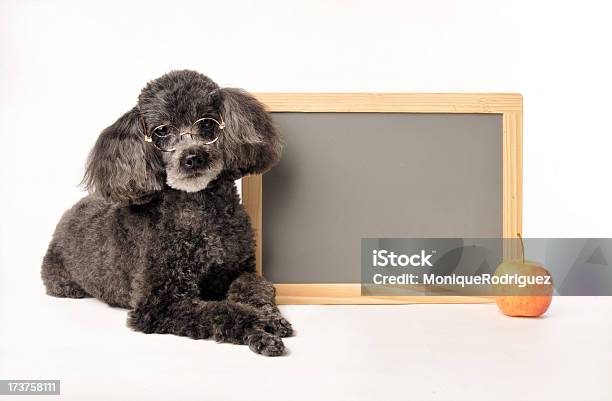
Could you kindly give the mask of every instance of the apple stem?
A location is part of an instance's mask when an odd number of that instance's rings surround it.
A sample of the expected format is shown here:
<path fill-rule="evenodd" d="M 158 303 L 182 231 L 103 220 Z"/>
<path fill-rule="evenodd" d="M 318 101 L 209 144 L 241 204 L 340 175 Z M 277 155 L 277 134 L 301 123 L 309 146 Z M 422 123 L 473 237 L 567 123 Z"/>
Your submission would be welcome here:
<path fill-rule="evenodd" d="M 517 235 L 520 241 L 521 247 L 521 254 L 522 264 L 526 263 L 525 262 L 525 252 L 523 239 L 521 233 L 517 233 Z"/>

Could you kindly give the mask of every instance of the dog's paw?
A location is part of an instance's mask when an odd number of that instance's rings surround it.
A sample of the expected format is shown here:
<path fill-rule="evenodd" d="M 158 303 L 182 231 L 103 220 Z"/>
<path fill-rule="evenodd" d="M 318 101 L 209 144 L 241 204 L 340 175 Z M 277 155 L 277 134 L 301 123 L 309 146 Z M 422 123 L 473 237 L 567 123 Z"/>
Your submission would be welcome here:
<path fill-rule="evenodd" d="M 281 316 L 271 316 L 266 327 L 268 331 L 281 337 L 288 337 L 293 335 L 293 330 L 292 326 L 286 319 Z"/>
<path fill-rule="evenodd" d="M 258 331 L 248 337 L 247 343 L 250 349 L 254 352 L 262 355 L 269 356 L 279 356 L 283 354 L 285 348 L 283 343 L 281 339 L 277 336 L 271 334 L 264 331 Z"/>

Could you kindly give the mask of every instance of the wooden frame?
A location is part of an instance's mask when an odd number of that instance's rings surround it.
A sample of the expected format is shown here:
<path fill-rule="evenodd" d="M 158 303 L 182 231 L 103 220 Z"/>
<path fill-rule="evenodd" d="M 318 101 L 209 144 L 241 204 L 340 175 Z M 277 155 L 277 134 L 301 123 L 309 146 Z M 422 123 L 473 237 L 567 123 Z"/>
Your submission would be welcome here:
<path fill-rule="evenodd" d="M 503 206 L 503 237 L 512 239 L 522 232 L 522 96 L 518 94 L 466 93 L 460 94 L 374 93 L 257 93 L 256 97 L 265 104 L 270 112 L 360 112 L 413 113 L 488 113 L 501 114 L 503 122 Z M 474 303 L 491 302 L 489 297 L 423 296 L 361 297 L 360 284 L 277 284 L 277 303 L 282 304 L 384 304 L 407 303 Z M 262 176 L 249 176 L 242 179 L 242 200 L 256 233 L 256 245 L 257 273 L 262 274 Z M 510 258 L 517 254 L 517 249 L 504 249 L 504 258 Z"/>

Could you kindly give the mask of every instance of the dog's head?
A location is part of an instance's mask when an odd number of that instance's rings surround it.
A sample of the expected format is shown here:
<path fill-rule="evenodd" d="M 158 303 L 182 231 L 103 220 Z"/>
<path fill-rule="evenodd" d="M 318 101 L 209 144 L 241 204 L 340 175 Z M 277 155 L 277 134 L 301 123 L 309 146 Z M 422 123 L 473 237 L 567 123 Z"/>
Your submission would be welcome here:
<path fill-rule="evenodd" d="M 264 173 L 279 160 L 282 148 L 280 136 L 264 106 L 248 93 L 239 89 L 221 88 L 206 76 L 193 71 L 184 70 L 171 72 L 147 84 L 139 96 L 137 105 L 101 133 L 88 159 L 84 180 L 87 189 L 100 195 L 110 202 L 125 204 L 146 202 L 152 194 L 163 189 L 165 184 L 175 189 L 191 192 L 203 190 L 213 180 L 223 174 L 231 180 L 250 174 Z"/>

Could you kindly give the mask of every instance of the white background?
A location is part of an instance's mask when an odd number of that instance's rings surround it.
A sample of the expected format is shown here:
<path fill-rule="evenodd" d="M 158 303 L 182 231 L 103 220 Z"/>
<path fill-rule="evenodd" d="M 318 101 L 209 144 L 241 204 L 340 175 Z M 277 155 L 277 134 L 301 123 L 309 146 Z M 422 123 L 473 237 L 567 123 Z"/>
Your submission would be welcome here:
<path fill-rule="evenodd" d="M 610 334 L 610 318 L 596 302 L 557 300 L 547 319 L 515 323 L 497 315 L 493 306 L 450 307 L 287 307 L 283 309 L 302 334 L 287 341 L 293 354 L 279 362 L 258 358 L 241 348 L 131 333 L 124 326 L 124 313 L 92 301 L 53 300 L 44 296 L 39 277 L 40 262 L 55 225 L 63 211 L 83 195 L 78 187 L 84 161 L 99 132 L 132 106 L 143 84 L 171 69 L 190 68 L 205 73 L 220 84 L 255 91 L 519 92 L 524 96 L 524 235 L 534 237 L 612 236 L 610 168 L 612 68 L 610 49 L 612 30 L 609 2 L 479 1 L 312 1 L 308 2 L 232 1 L 109 1 L 93 2 L 0 0 L 0 8 L 0 332 L 0 378 L 62 378 L 65 382 L 64 394 L 82 397 L 95 377 L 109 375 L 127 388 L 150 388 L 149 397 L 172 394 L 173 384 L 181 380 L 191 396 L 266 399 L 290 397 L 373 398 L 368 372 L 389 385 L 402 385 L 399 369 L 408 365 L 405 393 L 383 387 L 378 394 L 417 394 L 417 398 L 446 399 L 473 396 L 545 399 L 547 394 L 537 384 L 540 376 L 565 397 L 602 398 L 610 394 L 609 384 L 571 383 L 571 373 L 582 367 L 593 370 L 587 381 L 611 376 L 610 341 L 588 331 Z M 454 389 L 443 375 L 496 378 L 492 365 L 512 380 L 527 383 L 526 390 L 481 389 L 462 380 Z M 465 321 L 442 323 L 459 315 L 476 321 L 469 334 L 491 333 L 482 343 L 465 336 Z M 552 352 L 567 339 L 573 361 L 567 371 L 561 352 Z M 413 329 L 430 326 L 410 319 L 431 319 L 431 327 L 448 330 L 443 335 Z M 518 336 L 532 345 L 534 355 L 521 346 L 500 345 Z M 458 349 L 475 343 L 493 346 L 481 353 Z M 589 330 L 571 332 L 576 317 L 564 310 L 584 314 L 579 324 Z M 512 355 L 527 357 L 526 365 L 512 369 Z M 332 339 L 316 331 L 324 323 Z M 592 347 L 577 353 L 580 340 Z M 540 345 L 552 347 L 544 354 L 536 354 Z M 531 343 L 524 331 L 536 333 Z M 410 384 L 409 375 L 417 375 L 417 383 Z M 438 381 L 422 372 L 441 375 Z M 435 353 L 441 343 L 446 354 Z"/>

